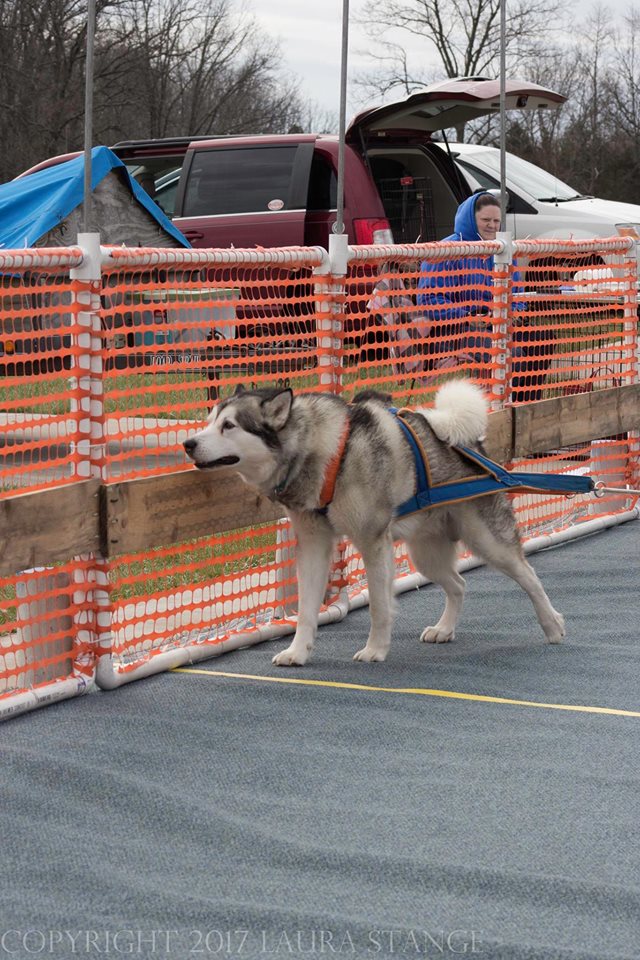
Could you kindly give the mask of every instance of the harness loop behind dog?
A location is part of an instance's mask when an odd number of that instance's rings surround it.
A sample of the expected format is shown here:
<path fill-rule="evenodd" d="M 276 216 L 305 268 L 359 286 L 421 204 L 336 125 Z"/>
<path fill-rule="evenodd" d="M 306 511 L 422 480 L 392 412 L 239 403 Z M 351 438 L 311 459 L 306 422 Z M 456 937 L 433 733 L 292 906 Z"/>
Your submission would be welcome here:
<path fill-rule="evenodd" d="M 416 469 L 416 493 L 396 509 L 396 516 L 400 517 L 437 506 L 451 504 L 485 495 L 518 490 L 524 490 L 535 493 L 551 493 L 569 495 L 592 492 L 596 485 L 591 477 L 574 475 L 510 472 L 478 451 L 459 445 L 452 445 L 451 449 L 482 469 L 483 473 L 442 484 L 432 484 L 428 457 L 418 436 L 403 416 L 411 410 L 398 410 L 391 408 L 412 450 Z"/>

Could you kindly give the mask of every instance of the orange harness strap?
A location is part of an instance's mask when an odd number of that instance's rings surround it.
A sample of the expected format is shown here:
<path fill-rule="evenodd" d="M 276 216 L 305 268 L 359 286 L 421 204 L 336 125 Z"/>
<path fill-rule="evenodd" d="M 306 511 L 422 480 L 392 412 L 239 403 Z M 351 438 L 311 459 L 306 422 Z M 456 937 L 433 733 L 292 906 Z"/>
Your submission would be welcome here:
<path fill-rule="evenodd" d="M 345 421 L 344 427 L 335 453 L 327 465 L 322 488 L 320 494 L 319 510 L 325 512 L 327 508 L 333 499 L 337 477 L 342 461 L 350 432 L 350 421 L 348 416 Z"/>

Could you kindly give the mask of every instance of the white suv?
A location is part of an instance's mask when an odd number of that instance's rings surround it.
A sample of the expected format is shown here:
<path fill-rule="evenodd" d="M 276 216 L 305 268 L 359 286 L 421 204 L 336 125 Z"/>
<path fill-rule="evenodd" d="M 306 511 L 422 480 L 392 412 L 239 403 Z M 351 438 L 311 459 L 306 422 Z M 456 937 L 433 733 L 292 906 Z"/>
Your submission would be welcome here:
<path fill-rule="evenodd" d="M 555 238 L 560 239 L 583 239 L 621 235 L 640 240 L 640 205 L 583 196 L 576 190 L 543 169 L 510 153 L 506 153 L 506 185 L 509 199 L 507 213 L 506 229 L 513 233 L 515 239 Z M 451 154 L 472 190 L 480 188 L 491 189 L 500 188 L 500 152 L 498 148 L 464 143 L 449 143 Z"/>

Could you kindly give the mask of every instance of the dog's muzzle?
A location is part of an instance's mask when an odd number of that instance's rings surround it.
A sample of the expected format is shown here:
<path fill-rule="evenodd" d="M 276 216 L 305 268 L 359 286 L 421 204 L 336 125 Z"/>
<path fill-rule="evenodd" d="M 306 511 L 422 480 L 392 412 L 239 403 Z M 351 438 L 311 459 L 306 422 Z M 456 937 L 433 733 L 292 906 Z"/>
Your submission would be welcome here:
<path fill-rule="evenodd" d="M 195 466 L 199 469 L 210 469 L 223 466 L 232 465 L 239 463 L 240 458 L 229 454 L 228 456 L 222 457 L 215 460 L 202 463 L 196 462 L 194 460 Z"/>
<path fill-rule="evenodd" d="M 198 439 L 190 438 L 184 441 L 183 445 L 188 456 L 194 461 L 194 465 L 199 469 L 212 469 L 217 467 L 234 465 L 240 462 L 240 458 L 235 455 L 229 455 L 205 462 L 199 462 L 196 458 L 195 452 L 198 445 Z"/>

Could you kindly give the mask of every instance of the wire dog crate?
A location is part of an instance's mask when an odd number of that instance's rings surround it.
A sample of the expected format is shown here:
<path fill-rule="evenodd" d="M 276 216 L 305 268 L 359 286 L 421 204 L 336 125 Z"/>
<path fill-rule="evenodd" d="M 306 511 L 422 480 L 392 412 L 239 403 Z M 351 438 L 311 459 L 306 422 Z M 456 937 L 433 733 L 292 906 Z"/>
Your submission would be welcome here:
<path fill-rule="evenodd" d="M 436 233 L 431 182 L 428 178 L 422 177 L 418 178 L 408 175 L 398 178 L 381 178 L 377 183 L 388 219 L 393 233 L 394 241 L 398 243 L 427 242 L 436 240 Z"/>

